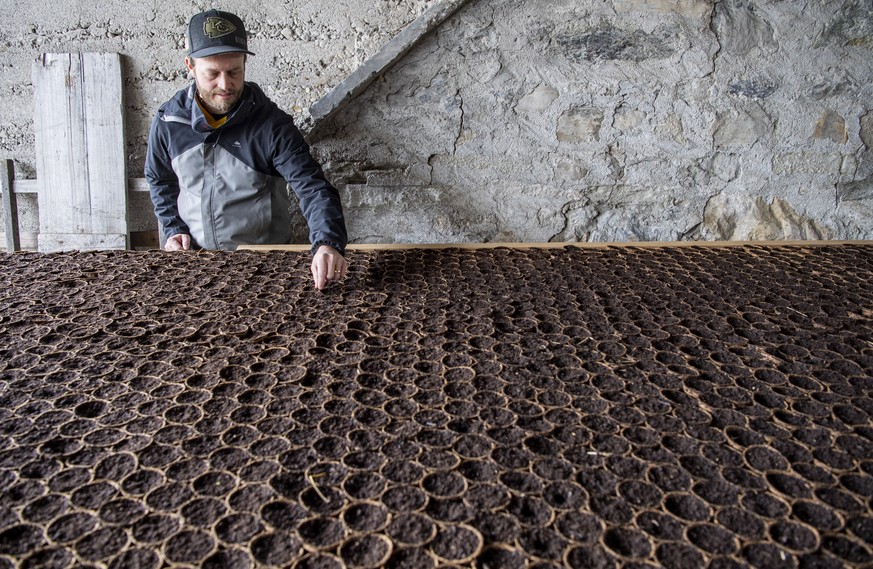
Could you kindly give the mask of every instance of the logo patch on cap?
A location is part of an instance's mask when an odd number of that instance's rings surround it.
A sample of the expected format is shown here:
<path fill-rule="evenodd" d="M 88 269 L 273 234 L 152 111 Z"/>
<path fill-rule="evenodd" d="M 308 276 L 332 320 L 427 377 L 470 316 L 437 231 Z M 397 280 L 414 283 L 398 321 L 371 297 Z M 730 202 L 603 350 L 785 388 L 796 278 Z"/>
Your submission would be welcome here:
<path fill-rule="evenodd" d="M 216 39 L 232 33 L 236 31 L 236 27 L 226 19 L 218 17 L 208 17 L 204 24 L 204 34 L 211 39 Z"/>

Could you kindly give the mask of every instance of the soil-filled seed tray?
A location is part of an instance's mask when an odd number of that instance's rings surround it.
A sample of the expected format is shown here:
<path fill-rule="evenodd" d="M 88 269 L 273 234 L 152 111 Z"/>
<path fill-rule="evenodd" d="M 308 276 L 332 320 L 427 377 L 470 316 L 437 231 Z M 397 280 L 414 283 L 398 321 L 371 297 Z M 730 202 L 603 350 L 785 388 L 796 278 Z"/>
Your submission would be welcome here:
<path fill-rule="evenodd" d="M 804 246 L 427 249 L 349 251 L 349 277 L 321 293 L 312 288 L 308 254 L 297 252 L 112 252 L 4 255 L 0 259 L 0 567 L 240 567 L 352 568 L 381 567 L 763 568 L 860 567 L 873 560 L 873 245 Z"/>

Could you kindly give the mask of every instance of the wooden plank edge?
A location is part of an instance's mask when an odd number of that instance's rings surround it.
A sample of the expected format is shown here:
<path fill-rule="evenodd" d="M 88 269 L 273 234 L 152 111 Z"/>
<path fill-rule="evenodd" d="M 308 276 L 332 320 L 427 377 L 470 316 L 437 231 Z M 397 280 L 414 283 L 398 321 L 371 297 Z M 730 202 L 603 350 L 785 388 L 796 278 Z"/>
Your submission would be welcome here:
<path fill-rule="evenodd" d="M 4 161 L 2 176 L 2 192 L 4 215 L 4 222 L 6 246 L 6 252 L 16 252 L 21 250 L 20 233 L 17 203 L 15 193 L 13 189 L 14 171 L 14 164 L 13 160 L 8 159 Z"/>
<path fill-rule="evenodd" d="M 12 181 L 12 186 L 14 194 L 38 194 L 38 179 L 17 179 Z M 148 183 L 145 178 L 130 178 L 127 180 L 128 186 L 128 191 L 133 192 L 149 192 L 149 188 Z"/>
<path fill-rule="evenodd" d="M 740 247 L 814 247 L 844 245 L 855 245 L 872 246 L 872 240 L 768 240 L 766 241 L 685 241 L 663 242 L 570 242 L 526 243 L 454 243 L 432 244 L 348 244 L 347 251 L 405 250 L 416 249 L 459 249 L 470 250 L 503 248 L 520 249 L 555 249 L 569 247 L 585 249 L 631 248 L 673 248 L 692 247 L 715 248 Z M 240 245 L 236 250 L 267 251 L 310 251 L 310 245 L 303 244 L 275 245 Z"/>
<path fill-rule="evenodd" d="M 46 233 L 40 232 L 38 236 L 37 247 L 38 252 L 81 251 L 124 250 L 129 249 L 128 235 L 115 233 L 60 233 L 56 232 Z"/>

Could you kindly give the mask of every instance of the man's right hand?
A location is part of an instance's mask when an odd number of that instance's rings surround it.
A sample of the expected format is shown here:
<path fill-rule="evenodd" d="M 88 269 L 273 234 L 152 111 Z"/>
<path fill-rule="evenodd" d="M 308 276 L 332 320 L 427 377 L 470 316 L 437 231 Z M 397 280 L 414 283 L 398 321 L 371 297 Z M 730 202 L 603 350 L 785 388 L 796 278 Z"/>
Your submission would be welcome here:
<path fill-rule="evenodd" d="M 167 251 L 184 251 L 190 249 L 191 237 L 187 234 L 177 234 L 168 238 L 165 243 L 164 250 Z"/>

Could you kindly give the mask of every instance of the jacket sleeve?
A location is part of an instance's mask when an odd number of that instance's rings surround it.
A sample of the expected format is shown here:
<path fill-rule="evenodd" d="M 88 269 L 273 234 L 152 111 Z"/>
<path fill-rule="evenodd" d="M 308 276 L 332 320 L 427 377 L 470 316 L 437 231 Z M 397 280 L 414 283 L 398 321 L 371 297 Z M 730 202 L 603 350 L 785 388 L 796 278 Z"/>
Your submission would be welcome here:
<path fill-rule="evenodd" d="M 151 199 L 153 203 L 155 214 L 158 220 L 165 239 L 177 234 L 189 234 L 190 230 L 179 214 L 177 202 L 180 190 L 177 176 L 172 168 L 170 153 L 166 138 L 166 130 L 157 113 L 151 123 L 144 173 L 149 185 Z"/>
<path fill-rule="evenodd" d="M 289 117 L 280 126 L 276 133 L 274 166 L 290 185 L 299 200 L 301 211 L 309 226 L 310 241 L 313 252 L 321 245 L 328 245 L 343 253 L 347 244 L 347 234 L 339 192 L 328 182 L 321 167 L 312 156 L 302 135 Z"/>

